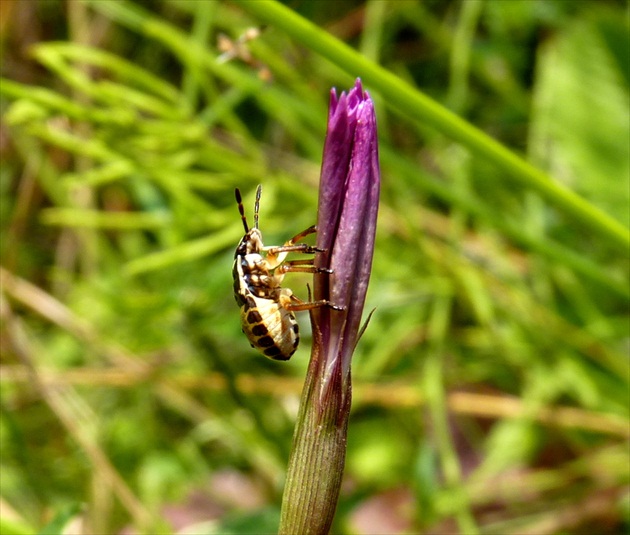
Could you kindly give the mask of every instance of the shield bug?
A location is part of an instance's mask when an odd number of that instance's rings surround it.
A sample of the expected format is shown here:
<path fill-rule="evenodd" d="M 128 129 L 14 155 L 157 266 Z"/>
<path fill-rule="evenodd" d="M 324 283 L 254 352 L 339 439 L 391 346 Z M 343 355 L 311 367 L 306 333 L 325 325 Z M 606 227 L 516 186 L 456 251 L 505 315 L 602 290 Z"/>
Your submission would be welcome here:
<path fill-rule="evenodd" d="M 312 226 L 297 234 L 280 246 L 264 246 L 259 225 L 259 209 L 262 187 L 259 185 L 256 191 L 254 214 L 254 226 L 250 229 L 246 218 L 239 189 L 235 189 L 235 195 L 245 232 L 235 251 L 233 268 L 234 290 L 235 299 L 240 308 L 242 329 L 252 346 L 273 360 L 289 360 L 299 345 L 299 328 L 294 312 L 326 306 L 336 310 L 342 310 L 326 300 L 304 302 L 297 298 L 290 289 L 281 286 L 285 274 L 289 272 L 324 273 L 331 273 L 331 270 L 315 267 L 312 259 L 286 260 L 288 253 L 314 254 L 323 251 L 316 247 L 300 242 L 307 236 L 317 232 L 316 226 Z"/>

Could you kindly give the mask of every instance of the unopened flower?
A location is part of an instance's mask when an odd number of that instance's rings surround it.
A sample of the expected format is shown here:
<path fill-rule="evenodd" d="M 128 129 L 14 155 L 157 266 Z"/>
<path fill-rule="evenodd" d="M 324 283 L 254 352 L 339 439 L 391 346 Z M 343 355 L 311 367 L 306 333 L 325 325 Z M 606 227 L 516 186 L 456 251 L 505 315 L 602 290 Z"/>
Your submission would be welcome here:
<path fill-rule="evenodd" d="M 345 462 L 348 423 L 351 401 L 351 359 L 360 334 L 362 316 L 372 263 L 380 185 L 376 124 L 373 103 L 358 79 L 354 88 L 338 97 L 334 89 L 331 93 L 327 135 L 324 147 L 319 197 L 317 247 L 323 251 L 315 256 L 315 266 L 321 269 L 314 279 L 314 299 L 327 301 L 336 307 L 320 307 L 310 311 L 313 334 L 313 346 L 295 431 L 282 507 L 280 534 L 328 534 L 334 516 Z"/>
<path fill-rule="evenodd" d="M 330 378 L 334 367 L 339 365 L 344 382 L 350 368 L 350 362 L 358 337 L 372 263 L 380 187 L 380 176 L 376 122 L 373 102 L 358 79 L 355 87 L 338 98 L 334 89 L 331 93 L 327 135 L 324 148 L 319 197 L 317 246 L 326 251 L 316 257 L 316 266 L 331 269 L 332 275 L 319 274 L 315 278 L 314 299 L 326 299 L 344 310 L 338 311 L 325 308 L 312 311 L 314 345 L 319 345 L 326 370 L 326 379 Z"/>

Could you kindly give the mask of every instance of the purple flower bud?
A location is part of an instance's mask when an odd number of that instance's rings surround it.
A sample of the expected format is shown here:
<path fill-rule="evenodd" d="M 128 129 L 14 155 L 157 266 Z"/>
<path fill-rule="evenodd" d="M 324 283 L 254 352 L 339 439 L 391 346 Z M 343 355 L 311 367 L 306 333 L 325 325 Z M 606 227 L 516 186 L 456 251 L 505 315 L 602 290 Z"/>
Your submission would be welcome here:
<path fill-rule="evenodd" d="M 331 95 L 327 134 L 324 147 L 319 197 L 317 246 L 325 250 L 316 260 L 317 267 L 333 269 L 333 274 L 317 274 L 314 283 L 314 299 L 328 299 L 335 306 L 343 307 L 342 312 L 325 307 L 312 311 L 314 344 L 319 344 L 327 379 L 339 363 L 344 381 L 350 368 L 351 357 L 357 341 L 371 269 L 379 198 L 380 182 L 376 122 L 373 103 L 368 93 L 364 91 L 358 79 L 347 95 L 344 91 L 339 98 L 333 88 Z"/>
<path fill-rule="evenodd" d="M 338 98 L 334 89 L 331 94 L 328 129 L 324 147 L 319 201 L 317 247 L 325 251 L 316 255 L 315 266 L 323 269 L 314 277 L 314 299 L 326 300 L 335 307 L 319 307 L 311 310 L 313 346 L 297 419 L 283 500 L 279 533 L 285 535 L 299 533 L 328 534 L 333 520 L 343 474 L 351 400 L 350 360 L 357 342 L 372 263 L 380 184 L 376 127 L 373 103 L 358 79 L 355 87 Z"/>

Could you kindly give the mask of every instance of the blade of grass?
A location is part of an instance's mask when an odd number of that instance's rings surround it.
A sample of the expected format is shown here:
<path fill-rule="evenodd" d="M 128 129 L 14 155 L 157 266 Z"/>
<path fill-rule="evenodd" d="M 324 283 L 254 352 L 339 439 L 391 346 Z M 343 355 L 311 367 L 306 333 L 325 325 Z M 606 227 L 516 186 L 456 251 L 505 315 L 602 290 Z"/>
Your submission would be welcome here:
<path fill-rule="evenodd" d="M 282 90 L 279 86 L 271 85 L 260 79 L 255 72 L 240 69 L 228 62 L 219 62 L 215 53 L 208 47 L 191 39 L 184 31 L 180 31 L 167 21 L 162 19 L 132 3 L 122 0 L 118 2 L 100 2 L 93 0 L 82 0 L 109 18 L 160 43 L 168 49 L 189 69 L 206 68 L 213 74 L 230 85 L 241 88 L 254 98 L 267 113 L 289 129 L 311 155 L 321 155 L 321 136 L 324 132 L 313 132 L 312 125 L 320 125 L 323 129 L 321 106 L 315 100 L 311 106 L 304 99 L 313 93 L 303 94 L 296 94 Z"/>
<path fill-rule="evenodd" d="M 233 1 L 253 16 L 282 30 L 295 39 L 343 69 L 351 75 L 360 77 L 367 86 L 379 93 L 388 105 L 403 116 L 431 125 L 444 134 L 460 142 L 472 151 L 505 170 L 508 177 L 520 184 L 535 191 L 552 204 L 583 225 L 590 228 L 626 254 L 630 244 L 630 230 L 575 193 L 554 180 L 546 173 L 530 164 L 500 143 L 411 86 L 384 68 L 374 63 L 314 24 L 275 0 L 235 0 Z"/>
<path fill-rule="evenodd" d="M 167 214 L 135 212 L 103 212 L 99 210 L 94 210 L 75 208 L 49 208 L 42 210 L 40 217 L 44 224 L 61 226 L 82 227 L 120 230 L 141 229 L 152 229 L 166 227 L 169 223 L 169 218 Z"/>
<path fill-rule="evenodd" d="M 418 170 L 414 163 L 385 147 L 381 152 L 381 159 L 385 164 L 393 169 L 399 177 L 412 177 L 415 182 L 421 183 L 424 190 L 428 191 L 457 208 L 483 221 L 499 230 L 516 244 L 530 251 L 541 255 L 597 283 L 603 289 L 614 292 L 625 298 L 630 298 L 630 287 L 627 282 L 616 277 L 604 266 L 558 242 L 549 237 L 541 236 L 534 237 L 518 221 L 506 218 L 503 214 L 495 212 L 485 203 L 484 199 L 473 195 L 464 196 L 457 189 L 450 187 L 448 183 L 434 179 L 427 173 Z"/>
<path fill-rule="evenodd" d="M 448 417 L 447 393 L 444 376 L 445 340 L 449 332 L 452 301 L 451 296 L 445 296 L 435 302 L 429 323 L 429 343 L 431 348 L 427 357 L 424 376 L 422 380 L 433 422 L 436 444 L 438 448 L 442 473 L 445 483 L 449 491 L 459 498 L 454 500 L 455 518 L 461 532 L 473 535 L 479 533 L 469 502 L 464 491 L 462 471 L 451 433 Z"/>

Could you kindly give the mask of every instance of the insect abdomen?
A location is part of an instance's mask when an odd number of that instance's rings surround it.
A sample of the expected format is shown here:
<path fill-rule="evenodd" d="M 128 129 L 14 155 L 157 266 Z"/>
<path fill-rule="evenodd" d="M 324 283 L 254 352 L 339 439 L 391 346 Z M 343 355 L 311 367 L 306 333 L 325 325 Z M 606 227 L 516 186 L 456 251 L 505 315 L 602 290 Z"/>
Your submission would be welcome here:
<path fill-rule="evenodd" d="M 247 296 L 241 310 L 242 329 L 248 338 L 252 346 L 260 351 L 269 358 L 276 360 L 288 360 L 295 352 L 299 343 L 299 330 L 297 322 L 292 312 L 284 308 L 277 302 L 270 299 Z"/>

